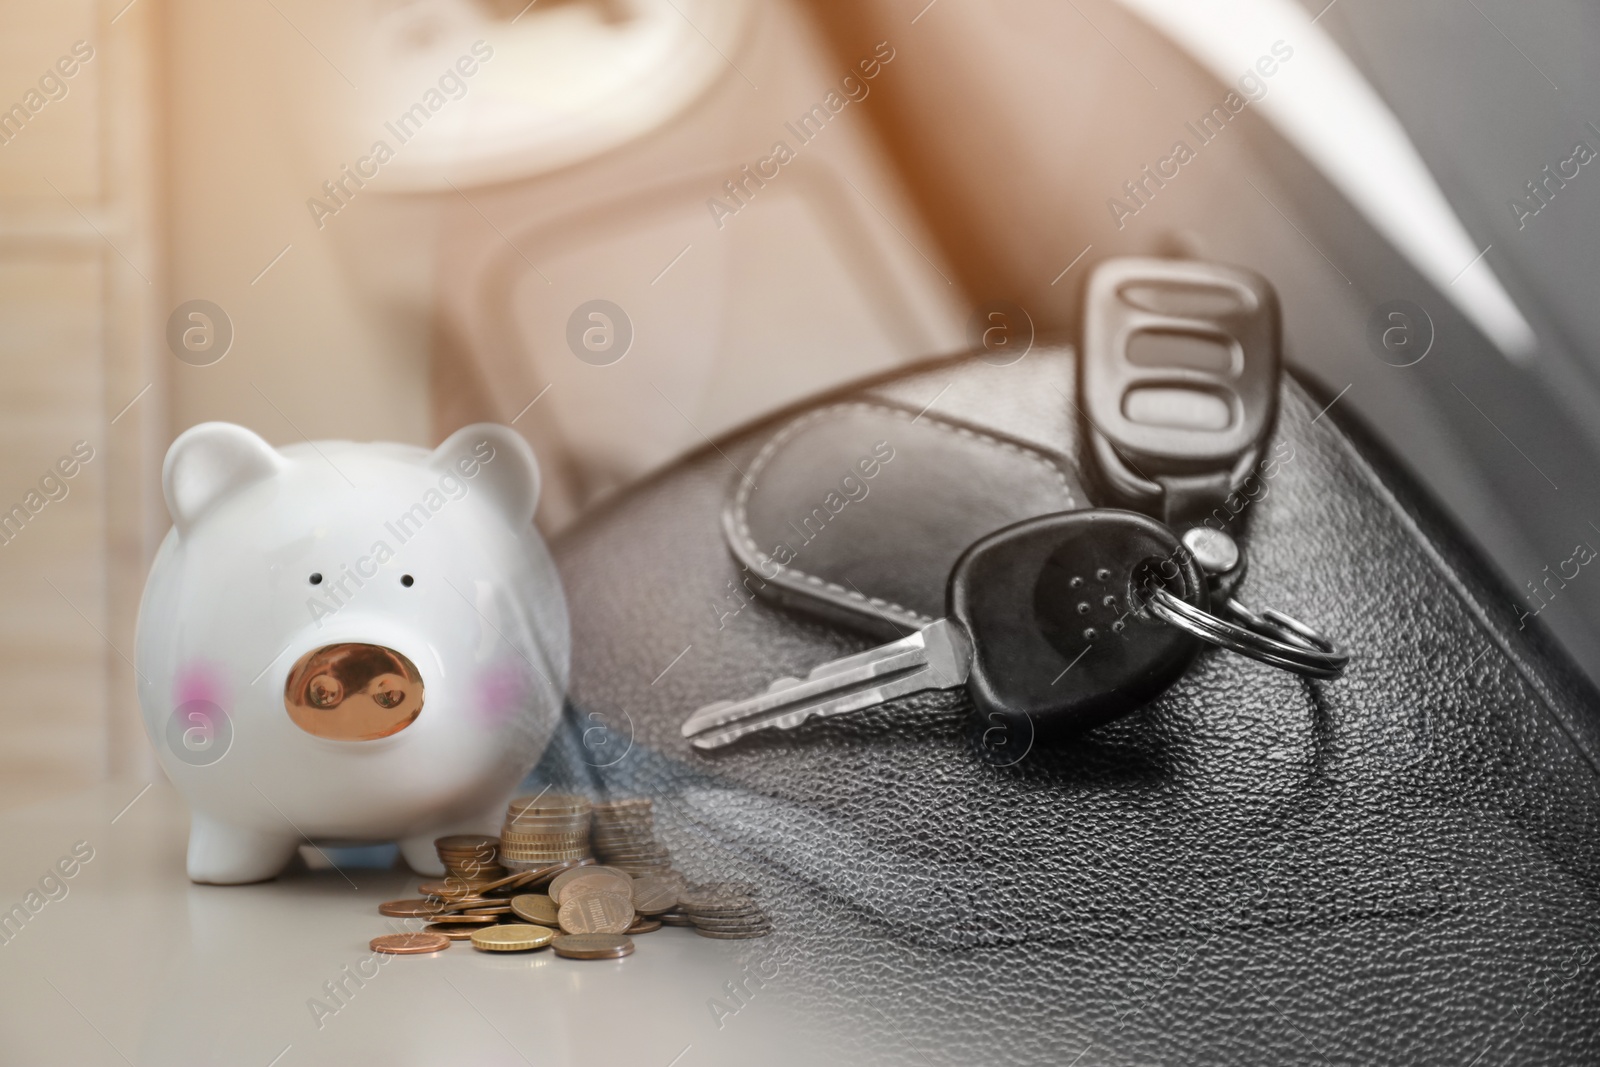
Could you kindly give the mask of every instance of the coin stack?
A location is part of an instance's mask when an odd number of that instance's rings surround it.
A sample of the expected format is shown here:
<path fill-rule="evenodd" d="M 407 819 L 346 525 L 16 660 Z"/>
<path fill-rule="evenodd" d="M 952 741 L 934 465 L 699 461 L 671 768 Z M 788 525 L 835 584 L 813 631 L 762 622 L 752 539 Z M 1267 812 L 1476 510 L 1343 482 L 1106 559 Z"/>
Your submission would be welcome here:
<path fill-rule="evenodd" d="M 434 844 L 446 872 L 446 881 L 461 890 L 474 891 L 486 884 L 504 877 L 507 872 L 501 866 L 498 859 L 499 840 L 491 836 L 474 834 L 460 834 L 439 838 Z"/>
<path fill-rule="evenodd" d="M 674 915 L 686 918 L 700 936 L 716 939 L 748 939 L 766 936 L 771 930 L 771 923 L 752 895 L 754 887 L 740 883 L 715 883 L 691 888 L 682 893 Z M 680 920 L 671 925 L 685 925 Z"/>
<path fill-rule="evenodd" d="M 591 807 L 588 800 L 575 796 L 542 794 L 534 797 L 520 797 L 510 802 L 500 840 L 499 858 L 502 865 L 513 871 L 525 871 L 546 867 L 552 864 L 578 861 L 590 856 L 590 825 Z"/>
<path fill-rule="evenodd" d="M 628 798 L 594 804 L 592 838 L 595 852 L 600 861 L 633 876 L 666 875 L 672 872 L 672 862 L 668 850 L 657 842 L 654 835 L 652 801 L 647 798 Z"/>

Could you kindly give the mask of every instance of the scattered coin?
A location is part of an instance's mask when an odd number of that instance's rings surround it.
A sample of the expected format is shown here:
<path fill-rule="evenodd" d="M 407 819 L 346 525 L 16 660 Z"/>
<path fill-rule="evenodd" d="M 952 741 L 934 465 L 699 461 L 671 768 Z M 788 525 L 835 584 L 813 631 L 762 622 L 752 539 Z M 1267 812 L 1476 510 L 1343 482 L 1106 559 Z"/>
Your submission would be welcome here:
<path fill-rule="evenodd" d="M 696 932 L 699 936 L 716 939 L 752 939 L 767 936 L 770 932 L 770 927 L 748 932 L 719 931 L 696 926 Z"/>
<path fill-rule="evenodd" d="M 714 901 L 704 897 L 694 897 L 684 896 L 679 903 L 679 911 L 692 916 L 730 916 L 759 911 L 759 907 L 752 898 L 745 897 L 728 897 L 718 898 Z"/>
<path fill-rule="evenodd" d="M 477 875 L 470 877 L 459 875 L 451 875 L 446 881 L 446 887 L 442 891 L 432 892 L 423 889 L 424 895 L 444 900 L 450 900 L 481 895 L 487 886 L 494 884 L 494 880 Z M 503 873 L 503 869 L 497 866 L 495 871 Z"/>
<path fill-rule="evenodd" d="M 497 898 L 478 896 L 442 900 L 436 907 L 439 912 L 459 912 L 473 908 L 494 905 L 502 902 Z"/>
<path fill-rule="evenodd" d="M 632 880 L 632 893 L 635 909 L 644 914 L 657 914 L 668 911 L 678 906 L 679 892 L 676 886 L 669 880 L 658 876 L 647 876 Z"/>
<path fill-rule="evenodd" d="M 543 947 L 551 942 L 555 932 L 546 927 L 524 924 L 500 924 L 474 932 L 471 939 L 474 948 L 486 951 L 524 951 Z"/>
<path fill-rule="evenodd" d="M 448 948 L 450 943 L 449 939 L 437 933 L 411 933 L 384 935 L 372 939 L 368 946 L 374 951 L 389 954 L 423 954 L 435 952 Z"/>
<path fill-rule="evenodd" d="M 578 890 L 570 893 L 561 903 L 558 918 L 561 929 L 570 934 L 623 934 L 636 918 L 630 897 L 618 893 Z"/>
<path fill-rule="evenodd" d="M 626 798 L 593 804 L 580 796 L 544 795 L 514 799 L 508 806 L 502 835 L 451 834 L 434 841 L 447 877 L 419 883 L 420 899 L 391 900 L 378 906 L 381 915 L 430 922 L 422 932 L 386 935 L 370 942 L 374 951 L 402 954 L 437 953 L 456 940 L 470 940 L 483 951 L 527 951 L 551 944 L 559 955 L 580 959 L 620 958 L 635 951 L 629 935 L 653 932 L 665 925 L 694 927 L 699 935 L 719 939 L 756 938 L 771 933 L 771 922 L 755 899 L 756 885 L 728 881 L 691 886 L 673 867 L 670 852 L 655 839 L 652 803 L 648 798 Z M 598 864 L 591 848 L 606 862 Z"/>
<path fill-rule="evenodd" d="M 510 905 L 511 911 L 528 922 L 554 927 L 559 925 L 558 915 L 560 910 L 553 900 L 546 894 L 523 894 L 511 898 Z"/>
<path fill-rule="evenodd" d="M 756 913 L 737 917 L 721 918 L 691 917 L 695 926 L 710 929 L 741 929 L 758 926 L 770 926 L 770 921 L 764 914 Z"/>
<path fill-rule="evenodd" d="M 477 887 L 480 893 L 485 893 L 516 884 L 522 884 L 522 880 L 526 879 L 531 872 L 514 872 Z"/>
<path fill-rule="evenodd" d="M 448 880 L 441 881 L 429 881 L 421 883 L 418 887 L 418 892 L 426 896 L 443 897 L 460 891 L 461 886 Z"/>
<path fill-rule="evenodd" d="M 740 881 L 724 881 L 697 884 L 687 888 L 702 893 L 747 896 L 753 897 L 760 893 L 760 887 L 753 883 Z"/>
<path fill-rule="evenodd" d="M 443 910 L 438 903 L 419 899 L 404 899 L 385 902 L 379 905 L 379 914 L 392 917 L 430 917 L 438 914 Z"/>
<path fill-rule="evenodd" d="M 602 959 L 619 958 L 632 954 L 635 946 L 631 938 L 621 934 L 560 934 L 553 938 L 551 944 L 558 956 L 575 959 Z"/>
<path fill-rule="evenodd" d="M 549 885 L 548 894 L 557 905 L 564 903 L 564 895 L 568 888 L 577 885 L 584 885 L 599 889 L 612 888 L 632 899 L 632 880 L 626 875 L 609 867 L 593 866 L 565 872 L 555 877 Z"/>
<path fill-rule="evenodd" d="M 545 864 L 524 873 L 525 881 L 514 883 L 519 886 L 532 887 L 547 886 L 553 879 L 566 871 L 575 867 L 594 866 L 596 861 L 591 857 L 584 857 L 579 859 Z"/>
<path fill-rule="evenodd" d="M 771 922 L 753 896 L 755 888 L 747 883 L 713 883 L 688 889 L 680 895 L 679 909 L 702 936 L 724 939 L 753 938 L 764 936 L 771 931 Z"/>
<path fill-rule="evenodd" d="M 438 934 L 452 941 L 470 940 L 475 931 L 494 925 L 493 923 L 478 923 L 469 925 L 453 925 L 435 924 L 425 927 L 423 932 Z"/>

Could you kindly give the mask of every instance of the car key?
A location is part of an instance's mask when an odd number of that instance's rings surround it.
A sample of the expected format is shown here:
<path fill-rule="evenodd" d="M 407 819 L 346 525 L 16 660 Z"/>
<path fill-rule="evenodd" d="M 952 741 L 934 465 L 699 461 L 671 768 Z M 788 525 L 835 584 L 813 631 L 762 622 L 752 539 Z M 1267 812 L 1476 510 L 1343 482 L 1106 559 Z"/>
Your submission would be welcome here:
<path fill-rule="evenodd" d="M 1182 531 L 1203 522 L 1215 528 L 1230 525 L 1236 509 L 1225 506 L 1258 466 L 1276 415 L 1281 367 L 1280 316 L 1276 294 L 1263 276 L 1242 268 L 1191 260 L 1119 257 L 1098 264 L 1085 286 L 1079 399 L 1088 454 L 1102 489 L 1116 505 L 1142 511 Z"/>
<path fill-rule="evenodd" d="M 1195 553 L 1166 526 L 1136 512 L 1091 509 L 1044 516 L 998 530 L 967 548 L 952 570 L 947 587 L 948 616 L 903 639 L 819 666 L 804 679 L 784 678 L 750 699 L 702 706 L 681 726 L 694 746 L 712 750 L 764 729 L 792 729 L 810 720 L 849 713 L 914 693 L 965 685 L 978 711 L 1015 720 L 1025 718 L 1055 733 L 1084 730 L 1124 714 L 1159 694 L 1180 675 L 1203 641 L 1312 678 L 1337 678 L 1350 658 L 1314 629 L 1276 611 L 1254 612 L 1228 597 L 1220 615 L 1210 612 L 1209 584 Z"/>
<path fill-rule="evenodd" d="M 1156 587 L 1198 613 L 1208 614 L 1208 588 L 1194 561 L 1169 528 L 1137 513 L 1102 509 L 1067 512 L 1024 521 L 988 535 L 970 547 L 956 563 L 947 586 L 948 616 L 899 641 L 820 666 L 805 679 L 781 679 L 761 694 L 741 702 L 721 702 L 701 708 L 684 723 L 681 731 L 699 749 L 717 748 L 759 730 L 796 727 L 811 719 L 844 714 L 920 691 L 965 685 L 979 710 L 1068 730 L 1086 729 L 1131 710 L 1159 693 L 1181 674 L 1199 647 L 1197 637 L 1142 610 L 1143 602 Z"/>

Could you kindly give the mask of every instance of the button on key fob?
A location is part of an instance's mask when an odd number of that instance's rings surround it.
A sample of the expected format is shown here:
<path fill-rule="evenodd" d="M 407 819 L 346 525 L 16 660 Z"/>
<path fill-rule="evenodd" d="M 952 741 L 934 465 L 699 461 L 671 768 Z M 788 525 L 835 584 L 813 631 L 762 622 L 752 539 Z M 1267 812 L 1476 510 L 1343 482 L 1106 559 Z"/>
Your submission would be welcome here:
<path fill-rule="evenodd" d="M 1199 646 L 1193 635 L 1146 612 L 1144 602 L 1158 588 L 1202 613 L 1209 609 L 1207 587 L 1192 558 L 1167 527 L 1135 512 L 1087 509 L 1028 520 L 986 536 L 966 550 L 951 572 L 947 594 L 948 616 L 901 640 L 820 666 L 805 679 L 782 679 L 748 701 L 708 704 L 683 724 L 682 732 L 697 748 L 716 748 L 763 729 L 792 729 L 809 720 L 847 713 L 920 691 L 966 685 L 979 711 L 1019 719 L 1025 715 L 1050 732 L 1083 730 L 1130 711 L 1159 693 L 1181 674 Z"/>
<path fill-rule="evenodd" d="M 1123 256 L 1100 263 L 1086 284 L 1080 361 L 1080 407 L 1086 418 L 1087 448 L 1102 487 L 1116 505 L 1142 511 L 1180 529 L 1204 520 L 1238 489 L 1258 463 L 1276 416 L 1280 373 L 1280 318 L 1276 295 L 1267 281 L 1251 270 L 1198 261 Z"/>

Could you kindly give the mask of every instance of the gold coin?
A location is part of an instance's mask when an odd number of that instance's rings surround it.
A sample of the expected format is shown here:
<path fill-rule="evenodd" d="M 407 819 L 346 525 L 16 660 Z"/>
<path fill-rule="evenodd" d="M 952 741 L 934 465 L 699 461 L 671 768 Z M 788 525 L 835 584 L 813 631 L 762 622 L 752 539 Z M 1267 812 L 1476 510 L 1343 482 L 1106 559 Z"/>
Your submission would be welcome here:
<path fill-rule="evenodd" d="M 442 914 L 429 917 L 433 924 L 483 924 L 487 922 L 492 922 L 498 917 L 492 916 L 461 914 Z"/>
<path fill-rule="evenodd" d="M 567 958 L 580 959 L 596 959 L 619 958 L 629 955 L 634 951 L 634 943 L 629 937 L 622 935 L 582 934 L 563 934 L 553 937 L 552 946 L 557 954 Z"/>
<path fill-rule="evenodd" d="M 386 935 L 372 939 L 369 946 L 373 951 L 388 954 L 423 954 L 435 952 L 448 948 L 450 944 L 449 939 L 439 934 L 418 932 Z"/>
<path fill-rule="evenodd" d="M 634 923 L 636 916 L 630 896 L 606 891 L 589 891 L 571 887 L 561 903 L 558 914 L 560 929 L 571 934 L 622 934 Z"/>
<path fill-rule="evenodd" d="M 471 939 L 474 948 L 486 951 L 523 951 L 541 948 L 549 944 L 555 932 L 546 927 L 524 924 L 503 924 L 488 927 L 474 932 Z"/>
<path fill-rule="evenodd" d="M 438 934 L 445 937 L 451 941 L 470 940 L 474 932 L 493 924 L 489 922 L 469 925 L 456 925 L 434 924 L 425 927 L 423 932 Z"/>
<path fill-rule="evenodd" d="M 521 894 L 510 899 L 510 910 L 525 921 L 551 927 L 559 925 L 559 908 L 547 894 Z"/>

